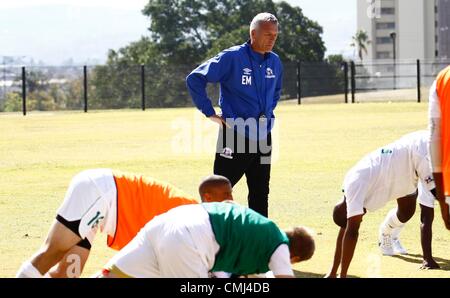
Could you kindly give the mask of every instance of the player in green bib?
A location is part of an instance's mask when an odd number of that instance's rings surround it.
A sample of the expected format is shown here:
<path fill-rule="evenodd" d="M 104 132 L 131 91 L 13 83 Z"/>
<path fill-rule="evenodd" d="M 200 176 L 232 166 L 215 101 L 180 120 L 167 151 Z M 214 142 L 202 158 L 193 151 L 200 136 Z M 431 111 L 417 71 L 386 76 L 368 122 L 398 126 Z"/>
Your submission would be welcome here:
<path fill-rule="evenodd" d="M 102 277 L 198 277 L 203 278 L 214 276 L 214 272 L 225 272 L 236 275 L 245 275 L 265 273 L 272 270 L 274 277 L 294 277 L 291 264 L 307 260 L 312 257 L 315 247 L 314 240 L 308 229 L 303 227 L 297 227 L 284 231 L 280 230 L 274 222 L 250 209 L 233 203 L 206 203 L 202 204 L 177 207 L 162 215 L 156 217 L 145 226 L 133 240 L 114 257 L 110 261 L 102 272 Z"/>

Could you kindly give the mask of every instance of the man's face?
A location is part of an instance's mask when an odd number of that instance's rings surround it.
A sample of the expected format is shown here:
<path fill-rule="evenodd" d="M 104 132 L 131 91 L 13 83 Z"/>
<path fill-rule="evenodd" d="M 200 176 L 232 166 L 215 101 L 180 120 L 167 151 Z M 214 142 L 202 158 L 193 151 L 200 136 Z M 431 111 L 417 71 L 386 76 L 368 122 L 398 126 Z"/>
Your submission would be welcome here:
<path fill-rule="evenodd" d="M 257 51 L 266 53 L 272 51 L 276 41 L 278 34 L 278 26 L 276 23 L 268 22 L 263 22 L 259 24 L 259 27 L 251 32 L 252 38 L 252 43 Z"/>
<path fill-rule="evenodd" d="M 222 202 L 228 200 L 233 200 L 232 192 L 232 188 L 230 184 L 221 184 L 217 186 L 212 188 L 209 192 L 204 194 L 204 201 L 207 202 Z"/>

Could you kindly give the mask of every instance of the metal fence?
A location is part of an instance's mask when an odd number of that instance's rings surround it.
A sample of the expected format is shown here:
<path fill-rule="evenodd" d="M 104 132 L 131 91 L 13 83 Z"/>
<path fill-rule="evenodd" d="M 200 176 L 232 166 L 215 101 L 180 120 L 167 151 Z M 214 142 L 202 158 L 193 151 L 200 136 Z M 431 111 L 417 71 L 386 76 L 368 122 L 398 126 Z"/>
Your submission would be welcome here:
<path fill-rule="evenodd" d="M 91 109 L 142 109 L 192 106 L 192 102 L 185 84 L 185 78 L 196 65 L 135 65 L 121 64 L 119 65 L 73 66 L 32 66 L 28 67 L 8 66 L 0 67 L 0 111 L 13 112 L 21 111 L 24 115 L 28 111 L 81 110 L 86 112 Z M 347 103 L 377 101 L 427 101 L 428 90 L 439 71 L 449 65 L 450 61 L 418 61 L 375 62 L 355 63 L 351 61 L 339 63 L 319 62 L 284 62 L 284 70 L 282 100 L 293 100 L 299 104 L 312 103 Z M 211 83 L 208 87 L 208 94 L 216 105 L 219 95 L 219 86 Z"/>
<path fill-rule="evenodd" d="M 361 64 L 354 64 L 353 74 L 350 76 L 355 79 L 353 83 L 355 86 L 352 95 L 352 102 L 379 101 L 418 101 L 416 102 L 428 101 L 428 93 L 429 89 L 436 77 L 442 69 L 449 65 L 450 61 L 423 61 L 418 60 L 414 61 L 379 62 L 377 63 L 373 62 Z"/>

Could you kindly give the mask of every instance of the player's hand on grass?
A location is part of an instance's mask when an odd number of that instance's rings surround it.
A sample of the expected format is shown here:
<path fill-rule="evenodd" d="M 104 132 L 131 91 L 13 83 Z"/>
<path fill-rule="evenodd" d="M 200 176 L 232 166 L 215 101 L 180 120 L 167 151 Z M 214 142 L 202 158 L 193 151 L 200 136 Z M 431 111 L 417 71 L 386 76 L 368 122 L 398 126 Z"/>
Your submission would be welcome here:
<path fill-rule="evenodd" d="M 337 278 L 337 274 L 335 273 L 330 272 L 330 273 L 327 274 L 323 277 L 326 278 Z"/>
<path fill-rule="evenodd" d="M 423 260 L 422 264 L 420 268 L 421 270 L 438 269 L 441 267 L 432 259 L 430 260 Z"/>
<path fill-rule="evenodd" d="M 228 128 L 230 128 L 230 126 L 226 123 L 225 119 L 224 119 L 219 115 L 214 115 L 209 117 L 210 120 L 217 123 L 222 126 L 223 125 L 224 125 Z"/>

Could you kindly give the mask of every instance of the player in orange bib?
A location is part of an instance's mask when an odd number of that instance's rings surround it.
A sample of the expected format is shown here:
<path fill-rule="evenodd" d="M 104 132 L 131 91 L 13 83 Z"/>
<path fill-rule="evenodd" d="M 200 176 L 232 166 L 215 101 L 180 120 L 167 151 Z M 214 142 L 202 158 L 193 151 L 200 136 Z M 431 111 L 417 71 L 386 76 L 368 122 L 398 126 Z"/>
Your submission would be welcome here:
<path fill-rule="evenodd" d="M 57 213 L 56 219 L 51 228 L 44 244 L 40 249 L 30 260 L 23 263 L 16 276 L 21 277 L 79 277 L 89 256 L 91 245 L 98 230 L 107 234 L 107 245 L 113 249 L 119 250 L 128 244 L 145 224 L 154 217 L 164 213 L 177 206 L 200 203 L 197 199 L 186 194 L 169 184 L 152 178 L 105 169 L 95 169 L 81 172 L 73 178 L 65 197 L 64 201 Z M 220 202 L 233 199 L 231 184 L 227 178 L 221 176 L 213 175 L 204 179 L 200 185 L 199 191 L 202 202 Z"/>
<path fill-rule="evenodd" d="M 446 228 L 450 230 L 450 215 L 449 211 L 450 201 L 450 66 L 440 72 L 432 86 L 430 91 L 429 104 L 430 143 L 430 148 L 431 164 L 436 185 L 437 198 L 441 207 L 441 212 Z"/>

